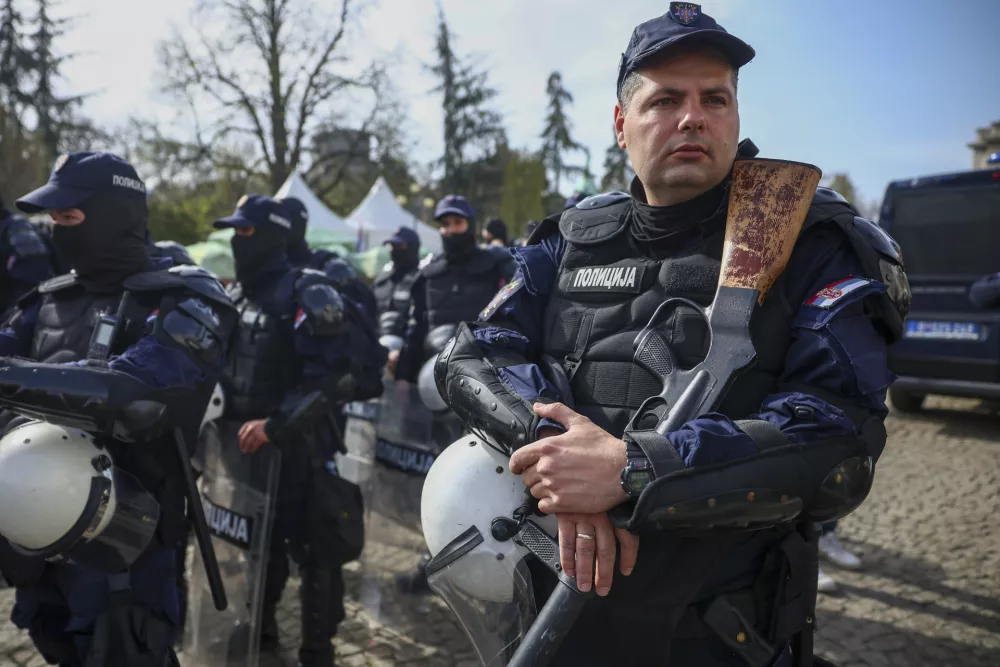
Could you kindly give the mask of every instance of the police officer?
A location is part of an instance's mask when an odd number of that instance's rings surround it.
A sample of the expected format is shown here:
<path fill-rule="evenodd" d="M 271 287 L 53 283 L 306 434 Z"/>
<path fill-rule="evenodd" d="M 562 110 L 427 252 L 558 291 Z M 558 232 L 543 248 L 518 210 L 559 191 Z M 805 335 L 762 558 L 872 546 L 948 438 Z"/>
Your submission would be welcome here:
<path fill-rule="evenodd" d="M 385 352 L 376 342 L 374 329 L 355 303 L 342 297 L 322 271 L 292 267 L 287 254 L 292 228 L 285 204 L 260 195 L 246 195 L 232 215 L 214 222 L 216 228 L 234 228 L 232 243 L 237 282 L 231 290 L 243 323 L 223 380 L 230 399 L 225 421 L 237 424 L 240 449 L 249 454 L 270 441 L 280 447 L 282 459 L 276 513 L 263 598 L 262 650 L 277 647 L 276 609 L 289 574 L 289 554 L 300 565 L 302 622 L 299 657 L 302 665 L 333 665 L 331 639 L 344 616 L 341 565 L 353 556 L 344 552 L 342 517 L 351 512 L 360 521 L 360 507 L 330 506 L 331 494 L 336 495 L 344 482 L 338 478 L 333 454 L 343 446 L 331 418 L 345 401 L 363 400 L 380 394 Z"/>
<path fill-rule="evenodd" d="M 303 203 L 297 198 L 290 197 L 280 200 L 285 206 L 292 225 L 288 257 L 293 266 L 299 266 L 323 271 L 342 295 L 352 299 L 361 306 L 366 314 L 374 321 L 378 315 L 377 305 L 371 290 L 346 261 L 336 252 L 323 249 L 310 249 L 305 239 L 308 222 L 308 211 Z"/>
<path fill-rule="evenodd" d="M 475 210 L 463 196 L 449 195 L 438 202 L 434 213 L 442 237 L 443 251 L 420 269 L 420 274 L 413 287 L 412 314 L 402 351 L 390 353 L 390 367 L 401 380 L 414 381 L 424 361 L 438 352 L 450 336 L 434 332 L 447 332 L 460 322 L 475 319 L 478 313 L 513 275 L 514 263 L 506 248 L 478 248 L 474 226 Z"/>
<path fill-rule="evenodd" d="M 81 152 L 60 156 L 47 184 L 16 201 L 18 208 L 28 213 L 47 211 L 54 224 L 53 242 L 75 271 L 46 281 L 22 299 L 9 328 L 0 333 L 0 354 L 37 359 L 32 372 L 48 389 L 32 394 L 43 413 L 50 398 L 64 418 L 70 413 L 81 423 L 104 421 L 104 406 L 140 398 L 135 387 L 150 391 L 169 390 L 165 411 L 136 414 L 129 427 L 101 440 L 117 466 L 132 474 L 157 499 L 160 515 L 155 539 L 131 567 L 125 580 L 108 578 L 107 573 L 74 564 L 22 561 L 3 568 L 18 590 L 11 621 L 27 631 L 47 662 L 63 665 L 121 664 L 159 666 L 167 663 L 179 619 L 176 546 L 186 536 L 185 498 L 181 465 L 172 428 L 181 427 L 192 446 L 236 324 L 236 312 L 218 281 L 202 269 L 152 262 L 146 236 L 147 208 L 144 184 L 129 163 L 109 153 Z M 109 633 L 105 616 L 122 612 L 109 602 L 112 588 L 120 586 L 129 593 L 131 622 L 143 632 Z M 120 312 L 116 334 L 93 335 L 95 325 Z M 17 363 L 6 359 L 7 382 L 18 369 Z M 131 386 L 128 397 L 121 395 L 124 380 Z M 67 401 L 64 392 L 71 392 L 79 400 Z"/>
<path fill-rule="evenodd" d="M 8 210 L 0 199 L 0 313 L 7 315 L 18 299 L 39 283 L 51 277 L 53 270 L 50 254 L 47 246 L 33 225 L 24 218 Z"/>
<path fill-rule="evenodd" d="M 626 427 L 642 401 L 660 392 L 660 378 L 633 363 L 633 340 L 665 298 L 681 296 L 708 306 L 716 292 L 729 200 L 730 176 L 738 148 L 737 72 L 755 53 L 693 4 L 673 2 L 667 14 L 637 26 L 621 60 L 615 114 L 617 136 L 636 170 L 630 194 L 597 195 L 544 222 L 517 256 L 519 273 L 483 312 L 479 322 L 460 327 L 454 345 L 438 365 L 437 380 L 456 413 L 515 450 L 509 465 L 539 501 L 539 509 L 558 518 L 562 565 L 584 591 L 597 589 L 551 664 L 563 666 L 660 665 L 766 666 L 811 665 L 817 546 L 808 521 L 835 518 L 853 510 L 870 488 L 871 465 L 885 445 L 886 390 L 893 378 L 887 367 L 886 346 L 900 335 L 910 296 L 895 243 L 833 191 L 818 188 L 787 267 L 756 315 L 751 330 L 757 366 L 737 378 L 717 412 L 695 418 L 668 434 L 626 435 Z M 728 502 L 736 525 L 748 525 L 763 476 L 780 479 L 786 502 L 798 497 L 803 505 L 763 520 L 755 530 L 724 532 L 693 509 L 689 527 L 706 531 L 691 537 L 664 528 L 679 506 L 712 508 Z M 662 328 L 682 368 L 694 367 L 708 351 L 709 331 L 696 311 L 679 307 Z M 855 469 L 830 476 L 831 467 L 844 460 L 861 462 Z M 624 270 L 613 280 L 591 279 L 609 266 Z M 833 498 L 824 490 L 841 484 L 856 490 Z M 689 493 L 666 506 L 662 492 Z M 562 375 L 543 362 L 551 358 L 566 372 Z M 756 153 L 744 142 L 743 155 Z"/>
<path fill-rule="evenodd" d="M 383 243 L 390 246 L 390 262 L 380 274 L 376 276 L 373 286 L 373 290 L 379 314 L 379 338 L 391 349 L 399 349 L 406 331 L 412 297 L 413 288 L 419 274 L 420 240 L 419 235 L 410 227 L 400 227 Z"/>

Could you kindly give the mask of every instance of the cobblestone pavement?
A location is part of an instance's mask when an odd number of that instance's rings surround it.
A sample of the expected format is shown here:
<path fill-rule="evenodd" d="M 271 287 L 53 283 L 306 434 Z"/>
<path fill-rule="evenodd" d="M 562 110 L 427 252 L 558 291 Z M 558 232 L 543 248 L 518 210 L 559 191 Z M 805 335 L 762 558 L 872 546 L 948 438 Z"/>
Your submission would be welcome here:
<path fill-rule="evenodd" d="M 845 543 L 863 555 L 866 568 L 859 573 L 825 568 L 840 584 L 837 594 L 821 596 L 818 613 L 817 651 L 842 667 L 994 667 L 1000 664 L 1000 511 L 1000 417 L 971 401 L 932 398 L 921 416 L 892 415 L 887 424 L 891 438 L 879 466 L 876 485 L 865 505 L 841 524 L 839 534 Z M 401 665 L 416 667 L 474 667 L 479 663 L 447 608 L 436 597 L 402 600 L 391 594 L 391 578 L 414 567 L 421 551 L 420 535 L 386 522 L 369 528 L 371 542 L 363 564 L 353 564 L 344 572 L 348 590 L 347 617 L 334 640 L 339 665 L 350 667 Z M 297 580 L 291 580 L 279 616 L 286 654 L 261 660 L 261 667 L 293 666 L 298 623 L 295 599 Z M 34 653 L 26 636 L 7 623 L 0 627 L 0 666 L 40 667 L 44 664 Z M 0 590 L 0 617 L 8 618 L 13 594 Z"/>

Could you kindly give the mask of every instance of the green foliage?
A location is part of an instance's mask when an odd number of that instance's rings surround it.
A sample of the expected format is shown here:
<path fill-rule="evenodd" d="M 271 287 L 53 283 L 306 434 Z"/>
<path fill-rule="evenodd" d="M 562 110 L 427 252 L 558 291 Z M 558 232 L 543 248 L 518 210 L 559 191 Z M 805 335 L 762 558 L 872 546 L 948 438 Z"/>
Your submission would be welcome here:
<path fill-rule="evenodd" d="M 629 162 L 627 151 L 619 147 L 616 136 L 606 150 L 604 164 L 604 174 L 601 180 L 601 190 L 605 192 L 614 190 L 627 191 L 634 174 Z"/>
<path fill-rule="evenodd" d="M 500 217 L 507 223 L 511 238 L 523 235 L 525 224 L 531 220 L 539 220 L 546 216 L 542 201 L 546 186 L 545 166 L 539 156 L 528 152 L 513 151 L 505 169 L 500 210 Z"/>
<path fill-rule="evenodd" d="M 500 114 L 488 108 L 488 104 L 497 96 L 497 91 L 487 84 L 488 73 L 477 69 L 474 64 L 464 62 L 453 50 L 451 33 L 441 9 L 436 46 L 438 61 L 431 69 L 440 82 L 435 91 L 443 94 L 442 104 L 444 112 L 444 138 L 445 150 L 442 159 L 444 174 L 441 185 L 444 191 L 468 196 L 477 185 L 477 164 L 488 171 L 495 171 L 497 159 L 504 160 L 501 146 L 507 142 Z M 501 165 L 498 182 L 502 180 L 503 169 Z"/>
<path fill-rule="evenodd" d="M 840 194 L 852 204 L 857 205 L 858 201 L 855 186 L 847 173 L 835 173 L 830 176 L 827 183 L 827 186 Z"/>

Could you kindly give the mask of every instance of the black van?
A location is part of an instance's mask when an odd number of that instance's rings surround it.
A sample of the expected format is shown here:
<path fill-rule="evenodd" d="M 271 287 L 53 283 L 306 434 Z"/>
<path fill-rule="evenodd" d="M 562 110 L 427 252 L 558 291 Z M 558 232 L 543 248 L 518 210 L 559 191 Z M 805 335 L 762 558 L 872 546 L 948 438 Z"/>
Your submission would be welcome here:
<path fill-rule="evenodd" d="M 889 394 L 895 408 L 904 412 L 918 411 L 928 393 L 1000 400 L 1000 309 L 980 309 L 969 300 L 969 287 L 978 279 L 1000 271 L 1000 166 L 993 168 L 892 182 L 887 189 L 878 222 L 899 242 L 913 297 L 903 339 L 889 349 L 890 367 L 899 377 Z"/>

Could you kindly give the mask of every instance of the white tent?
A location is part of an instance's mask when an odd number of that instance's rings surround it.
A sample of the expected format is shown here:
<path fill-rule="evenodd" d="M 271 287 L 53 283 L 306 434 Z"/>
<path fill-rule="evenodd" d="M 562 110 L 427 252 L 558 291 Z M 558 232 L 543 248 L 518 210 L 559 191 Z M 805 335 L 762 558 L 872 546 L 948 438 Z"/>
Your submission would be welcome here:
<path fill-rule="evenodd" d="M 365 241 L 365 248 L 377 247 L 397 229 L 402 226 L 414 228 L 420 238 L 422 247 L 433 252 L 441 251 L 441 238 L 437 229 L 419 220 L 399 205 L 394 194 L 383 178 L 379 177 L 364 199 L 345 221 L 356 233 L 360 229 Z"/>
<path fill-rule="evenodd" d="M 311 190 L 298 173 L 292 173 L 274 195 L 275 199 L 290 197 L 298 198 L 307 209 L 309 217 L 308 222 L 309 227 L 315 229 L 323 229 L 333 233 L 338 237 L 347 239 L 354 238 L 356 232 L 343 219 L 328 208 Z"/>

